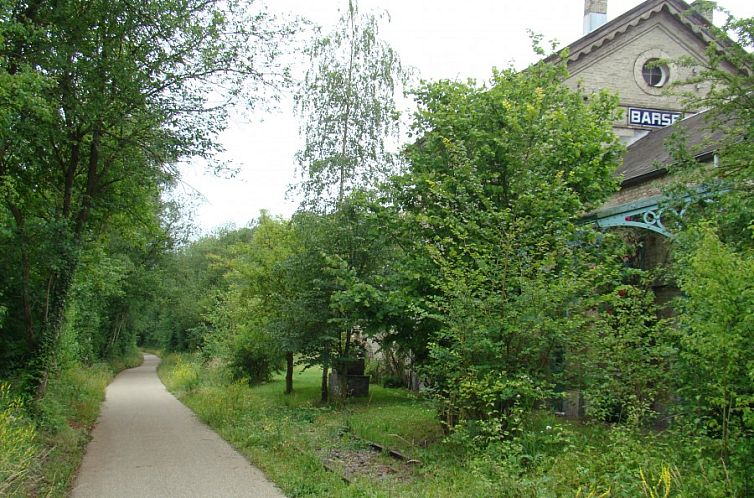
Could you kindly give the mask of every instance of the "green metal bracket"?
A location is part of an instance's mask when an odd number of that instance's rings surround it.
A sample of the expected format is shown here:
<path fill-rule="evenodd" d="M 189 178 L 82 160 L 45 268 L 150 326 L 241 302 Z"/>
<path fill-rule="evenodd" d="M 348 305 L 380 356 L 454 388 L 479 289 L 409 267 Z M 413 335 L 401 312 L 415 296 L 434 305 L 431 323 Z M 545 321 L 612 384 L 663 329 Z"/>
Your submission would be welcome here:
<path fill-rule="evenodd" d="M 699 186 L 696 190 L 676 199 L 676 206 L 680 203 L 682 207 L 678 208 L 670 204 L 671 198 L 664 195 L 659 195 L 620 205 L 594 212 L 583 220 L 594 224 L 603 229 L 614 227 L 631 227 L 645 229 L 658 233 L 666 237 L 672 237 L 673 233 L 663 222 L 663 215 L 671 213 L 678 217 L 682 217 L 689 205 L 700 200 L 711 202 L 710 198 L 728 190 L 717 185 L 714 189 L 707 186 Z"/>
<path fill-rule="evenodd" d="M 597 226 L 604 229 L 614 227 L 632 227 L 650 230 L 667 237 L 672 237 L 672 233 L 663 223 L 663 215 L 671 211 L 680 216 L 684 215 L 685 208 L 677 210 L 663 204 L 669 200 L 664 196 L 656 196 L 617 206 L 595 213 L 593 220 Z M 691 199 L 689 195 L 688 199 L 684 198 L 684 204 L 688 204 Z"/>

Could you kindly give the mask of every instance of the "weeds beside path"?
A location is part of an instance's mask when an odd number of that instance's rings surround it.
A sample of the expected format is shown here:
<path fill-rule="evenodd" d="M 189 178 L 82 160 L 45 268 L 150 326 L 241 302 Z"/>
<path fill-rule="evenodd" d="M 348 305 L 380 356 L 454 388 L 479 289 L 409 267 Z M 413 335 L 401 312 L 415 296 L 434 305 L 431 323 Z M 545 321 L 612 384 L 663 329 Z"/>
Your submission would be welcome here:
<path fill-rule="evenodd" d="M 224 369 L 210 362 L 209 366 L 193 355 L 168 355 L 160 366 L 160 377 L 170 390 L 256 465 L 290 497 L 560 497 L 629 497 L 654 496 L 692 497 L 734 496 L 716 457 L 705 451 L 704 442 L 668 433 L 640 432 L 621 426 L 573 423 L 544 413 L 536 413 L 525 422 L 525 433 L 515 440 L 499 442 L 482 449 L 455 438 L 445 442 L 432 403 L 404 390 L 370 386 L 370 398 L 350 400 L 343 404 L 322 406 L 318 403 L 320 372 L 315 369 L 296 372 L 293 395 L 285 396 L 282 375 L 263 385 L 254 387 L 242 382 L 232 382 Z M 372 441 L 400 452 L 421 464 L 402 462 L 374 452 L 365 441 Z"/>
<path fill-rule="evenodd" d="M 290 496 L 464 496 L 464 479 L 455 483 L 423 478 L 435 474 L 436 467 L 448 456 L 451 449 L 435 444 L 441 437 L 440 427 L 436 422 L 432 407 L 408 392 L 371 386 L 371 396 L 339 406 L 318 406 L 320 372 L 314 369 L 296 373 L 293 395 L 283 395 L 283 377 L 253 389 L 242 383 L 229 383 L 220 370 L 205 369 L 185 358 L 169 355 L 160 367 L 160 375 L 164 383 L 205 421 L 257 465 Z M 367 446 L 364 440 L 370 440 L 400 451 L 409 457 L 423 461 L 420 467 L 377 454 Z M 353 483 L 348 486 L 341 477 L 343 470 L 350 475 Z M 325 460 L 335 472 L 325 470 Z"/>
<path fill-rule="evenodd" d="M 106 387 L 118 371 L 142 364 L 142 355 L 136 353 L 109 364 L 101 363 L 90 365 L 72 365 L 51 376 L 44 397 L 36 400 L 12 393 L 9 387 L 11 383 L 0 382 L 0 386 L 6 386 L 0 396 L 0 496 L 32 496 L 61 497 L 68 496 L 72 481 L 79 466 L 103 401 Z"/>

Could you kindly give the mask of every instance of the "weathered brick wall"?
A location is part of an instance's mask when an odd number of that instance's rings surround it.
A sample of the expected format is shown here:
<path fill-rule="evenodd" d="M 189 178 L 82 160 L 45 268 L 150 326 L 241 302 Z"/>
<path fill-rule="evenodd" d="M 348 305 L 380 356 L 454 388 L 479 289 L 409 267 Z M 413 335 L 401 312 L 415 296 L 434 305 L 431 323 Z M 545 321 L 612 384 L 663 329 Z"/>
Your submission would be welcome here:
<path fill-rule="evenodd" d="M 640 184 L 622 188 L 619 192 L 615 193 L 600 209 L 606 209 L 662 194 L 664 188 L 668 186 L 672 180 L 671 176 L 665 175 Z"/>

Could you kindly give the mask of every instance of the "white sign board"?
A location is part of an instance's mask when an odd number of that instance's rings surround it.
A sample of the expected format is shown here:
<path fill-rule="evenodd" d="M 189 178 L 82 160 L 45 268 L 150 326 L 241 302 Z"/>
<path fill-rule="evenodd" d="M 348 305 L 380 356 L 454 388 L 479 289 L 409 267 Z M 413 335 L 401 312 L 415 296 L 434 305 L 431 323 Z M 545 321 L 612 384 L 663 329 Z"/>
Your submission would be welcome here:
<path fill-rule="evenodd" d="M 676 121 L 681 118 L 682 114 L 680 112 L 666 111 L 654 109 L 649 109 L 629 107 L 628 110 L 628 124 L 635 125 L 657 127 L 663 127 L 671 125 Z"/>

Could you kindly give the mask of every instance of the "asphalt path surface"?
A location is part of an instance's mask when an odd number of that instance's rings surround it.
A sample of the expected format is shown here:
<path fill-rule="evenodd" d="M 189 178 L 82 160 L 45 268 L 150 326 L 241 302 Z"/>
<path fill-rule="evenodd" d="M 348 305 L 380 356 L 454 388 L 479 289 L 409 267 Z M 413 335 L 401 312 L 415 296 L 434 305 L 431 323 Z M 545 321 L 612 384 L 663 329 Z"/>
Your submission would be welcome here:
<path fill-rule="evenodd" d="M 121 372 L 107 388 L 105 401 L 72 493 L 72 497 L 284 497 L 284 495 L 241 455 L 198 419 L 194 414 L 167 391 L 157 376 L 156 369 L 160 359 L 153 355 L 146 354 L 143 366 Z"/>

